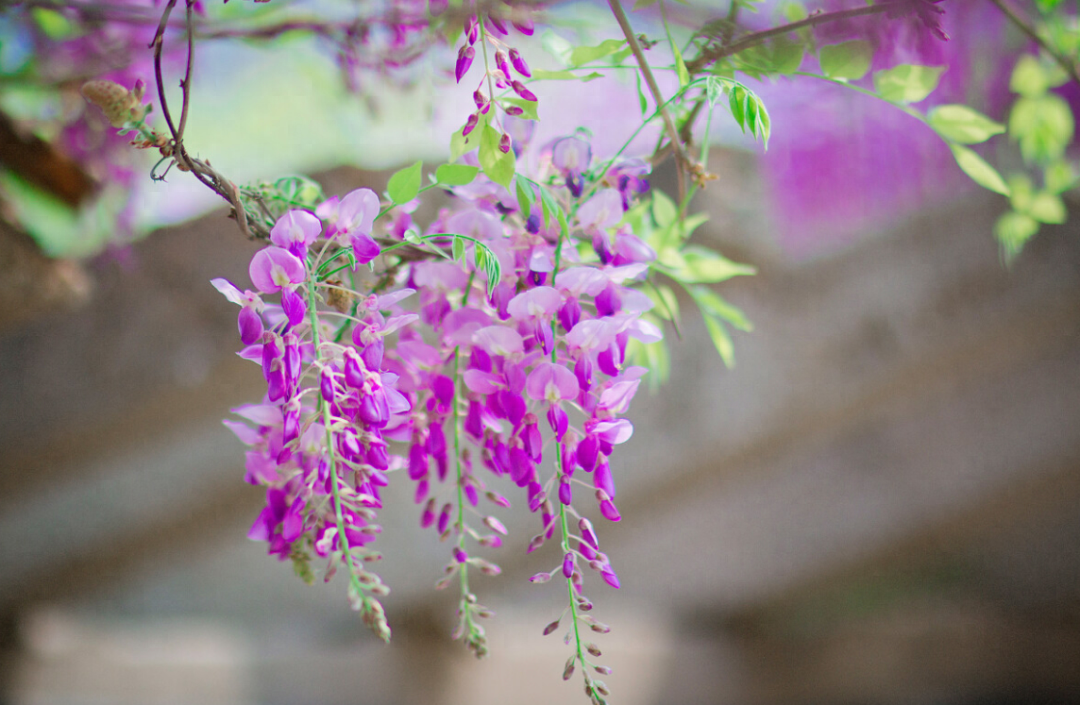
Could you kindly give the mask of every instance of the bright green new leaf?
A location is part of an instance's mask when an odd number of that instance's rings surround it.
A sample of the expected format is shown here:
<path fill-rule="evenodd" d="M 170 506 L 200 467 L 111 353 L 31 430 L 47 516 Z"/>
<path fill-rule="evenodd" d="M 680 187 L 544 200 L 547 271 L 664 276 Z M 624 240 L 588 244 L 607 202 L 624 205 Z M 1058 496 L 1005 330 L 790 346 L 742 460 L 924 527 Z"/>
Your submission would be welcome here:
<path fill-rule="evenodd" d="M 1045 93 L 1049 88 L 1061 85 L 1067 81 L 1069 77 L 1057 66 L 1047 66 L 1040 62 L 1038 58 L 1030 54 L 1025 54 L 1018 60 L 1010 79 L 1010 90 L 1023 96 L 1030 97 L 1036 97 Z"/>
<path fill-rule="evenodd" d="M 552 71 L 541 69 L 532 69 L 533 77 L 539 80 L 577 80 L 580 76 L 568 70 Z"/>
<path fill-rule="evenodd" d="M 639 71 L 634 71 L 637 95 L 639 100 L 639 104 L 642 117 L 644 118 L 648 111 L 648 102 L 642 88 L 640 73 Z"/>
<path fill-rule="evenodd" d="M 568 62 L 570 66 L 577 67 L 618 52 L 625 46 L 626 40 L 608 39 L 595 46 L 586 46 L 574 48 L 570 53 Z"/>
<path fill-rule="evenodd" d="M 534 199 L 534 195 L 531 186 L 527 186 L 523 177 L 519 177 L 516 181 L 516 193 L 520 214 L 523 219 L 528 219 L 531 214 L 531 207 Z"/>
<path fill-rule="evenodd" d="M 1009 189 L 1002 177 L 994 168 L 975 152 L 968 148 L 954 144 L 950 146 L 957 162 L 961 169 L 976 183 L 990 190 L 1006 196 L 1010 195 Z"/>
<path fill-rule="evenodd" d="M 1026 174 L 1019 173 L 1010 175 L 1008 181 L 1008 185 L 1010 192 L 1010 203 L 1013 209 L 1018 212 L 1026 213 L 1031 206 L 1035 196 L 1035 190 L 1033 182 Z"/>
<path fill-rule="evenodd" d="M 424 247 L 426 243 L 421 237 L 417 231 L 413 229 L 408 229 L 403 235 L 404 240 L 415 246 Z"/>
<path fill-rule="evenodd" d="M 937 86 L 945 67 L 939 67 L 904 64 L 890 69 L 875 72 L 873 76 L 875 91 L 886 100 L 900 104 L 916 103 L 925 99 Z"/>
<path fill-rule="evenodd" d="M 753 326 L 742 310 L 731 304 L 707 287 L 701 286 L 695 286 L 692 291 L 693 297 L 700 308 L 722 318 L 734 327 L 745 332 L 753 331 Z"/>
<path fill-rule="evenodd" d="M 645 292 L 653 302 L 655 306 L 654 313 L 666 320 L 672 321 L 677 323 L 679 318 L 679 309 L 678 300 L 672 289 L 665 285 L 654 286 L 656 287 L 651 286 L 644 289 Z"/>
<path fill-rule="evenodd" d="M 452 241 L 452 258 L 456 261 L 463 261 L 465 246 L 465 241 L 463 238 L 455 236 Z"/>
<path fill-rule="evenodd" d="M 1001 244 L 1007 259 L 1011 259 L 1020 252 L 1026 242 L 1039 231 L 1040 225 L 1034 218 L 1025 214 L 1011 211 L 1001 216 L 995 224 L 994 229 L 995 236 Z"/>
<path fill-rule="evenodd" d="M 422 180 L 422 160 L 398 171 L 390 177 L 387 188 L 388 195 L 394 203 L 401 204 L 413 200 L 418 195 Z"/>
<path fill-rule="evenodd" d="M 703 311 L 703 319 L 705 323 L 711 339 L 715 347 L 726 367 L 733 368 L 735 364 L 733 343 L 729 334 L 722 323 Z"/>
<path fill-rule="evenodd" d="M 1063 224 L 1067 218 L 1066 208 L 1062 200 L 1058 195 L 1045 192 L 1041 192 L 1034 197 L 1027 211 L 1028 215 L 1042 223 L 1053 224 Z"/>
<path fill-rule="evenodd" d="M 928 123 L 937 133 L 947 140 L 963 144 L 972 144 L 984 142 L 992 136 L 1003 133 L 1005 126 L 964 105 L 950 104 L 935 107 L 928 112 Z"/>
<path fill-rule="evenodd" d="M 70 20 L 58 11 L 39 7 L 35 7 L 31 11 L 33 18 L 43 32 L 51 39 L 55 40 L 62 39 L 72 34 L 74 30 L 74 26 Z"/>
<path fill-rule="evenodd" d="M 515 173 L 515 156 L 512 149 L 504 153 L 498 148 L 501 137 L 499 131 L 489 126 L 485 126 L 481 137 L 478 158 L 481 167 L 486 175 L 493 181 L 507 188 Z"/>
<path fill-rule="evenodd" d="M 673 200 L 660 190 L 653 190 L 652 208 L 653 218 L 658 227 L 665 227 L 673 223 L 678 218 L 678 210 Z"/>
<path fill-rule="evenodd" d="M 479 168 L 474 166 L 454 164 L 445 164 L 440 166 L 436 169 L 435 176 L 438 184 L 450 186 L 462 186 L 471 183 L 479 172 Z"/>
<path fill-rule="evenodd" d="M 751 266 L 734 262 L 710 250 L 693 246 L 688 246 L 681 252 L 683 264 L 674 274 L 679 281 L 686 283 L 718 283 L 736 276 L 756 274 L 756 269 Z"/>
<path fill-rule="evenodd" d="M 518 118 L 532 120 L 539 120 L 538 113 L 538 102 L 534 101 L 530 101 L 518 98 L 501 98 L 500 103 L 506 103 L 520 107 L 524 111 Z"/>
<path fill-rule="evenodd" d="M 675 60 L 677 75 L 680 83 L 680 87 L 684 87 L 688 85 L 690 78 L 684 59 L 678 45 L 672 42 L 671 46 Z"/>
<path fill-rule="evenodd" d="M 841 80 L 856 80 L 862 78 L 869 70 L 873 52 L 869 42 L 862 40 L 855 40 L 840 44 L 825 46 L 820 49 L 819 58 L 822 71 L 831 78 Z"/>
<path fill-rule="evenodd" d="M 1026 96 L 1019 98 L 1014 104 L 1010 114 L 1008 127 L 1010 137 L 1019 142 L 1021 153 L 1027 162 L 1046 163 L 1060 158 L 1068 145 L 1072 142 L 1075 126 L 1071 109 L 1064 99 L 1052 92 L 1036 97 Z"/>
<path fill-rule="evenodd" d="M 769 139 L 771 134 L 771 119 L 763 102 L 760 98 L 755 95 L 754 99 L 756 103 L 757 113 L 757 123 L 758 137 L 762 140 L 764 149 L 767 151 Z"/>
<path fill-rule="evenodd" d="M 1077 176 L 1071 164 L 1064 160 L 1059 160 L 1054 162 L 1047 166 L 1044 172 L 1044 184 L 1047 190 L 1052 193 L 1059 194 L 1071 189 L 1076 184 Z"/>
<path fill-rule="evenodd" d="M 772 70 L 784 75 L 789 75 L 798 70 L 803 60 L 806 48 L 802 42 L 792 41 L 783 35 L 772 40 L 769 45 Z"/>
<path fill-rule="evenodd" d="M 570 62 L 570 56 L 574 46 L 567 40 L 548 29 L 543 32 L 541 36 L 542 47 L 558 60 L 562 64 L 567 66 Z M 536 71 L 534 71 L 534 76 L 536 76 Z"/>

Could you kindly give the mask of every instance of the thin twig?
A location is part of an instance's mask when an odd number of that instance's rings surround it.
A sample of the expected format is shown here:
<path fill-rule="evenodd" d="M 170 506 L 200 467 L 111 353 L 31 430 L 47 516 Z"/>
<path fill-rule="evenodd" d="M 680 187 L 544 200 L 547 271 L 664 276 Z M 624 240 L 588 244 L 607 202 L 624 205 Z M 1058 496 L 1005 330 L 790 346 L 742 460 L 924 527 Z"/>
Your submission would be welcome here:
<path fill-rule="evenodd" d="M 687 69 L 691 74 L 699 72 L 708 65 L 716 61 L 762 43 L 772 37 L 784 35 L 796 30 L 825 23 L 885 12 L 908 13 L 910 4 L 905 0 L 893 0 L 893 1 L 865 7 L 831 12 L 817 12 L 802 20 L 746 35 L 731 43 L 712 48 L 705 48 L 698 57 L 687 63 Z"/>
<path fill-rule="evenodd" d="M 628 20 L 619 0 L 608 0 L 609 5 L 616 19 L 639 66 L 642 75 L 658 107 L 677 157 L 677 170 L 679 182 L 680 201 L 685 193 L 684 169 L 688 169 L 691 163 L 690 159 L 683 148 L 675 123 L 665 106 L 666 102 L 663 96 L 635 35 L 629 24 Z"/>
<path fill-rule="evenodd" d="M 182 94 L 182 104 L 180 122 L 175 138 L 178 146 L 181 144 L 188 116 L 190 97 L 190 86 L 192 71 L 194 49 L 193 47 L 194 35 L 192 17 L 194 0 L 186 0 L 186 23 L 188 47 L 185 76 L 181 84 Z"/>
<path fill-rule="evenodd" d="M 1074 82 L 1080 85 L 1080 74 L 1075 63 L 1063 55 L 1047 41 L 1004 0 L 990 0 L 994 5 L 1014 24 L 1027 35 L 1060 64 Z"/>

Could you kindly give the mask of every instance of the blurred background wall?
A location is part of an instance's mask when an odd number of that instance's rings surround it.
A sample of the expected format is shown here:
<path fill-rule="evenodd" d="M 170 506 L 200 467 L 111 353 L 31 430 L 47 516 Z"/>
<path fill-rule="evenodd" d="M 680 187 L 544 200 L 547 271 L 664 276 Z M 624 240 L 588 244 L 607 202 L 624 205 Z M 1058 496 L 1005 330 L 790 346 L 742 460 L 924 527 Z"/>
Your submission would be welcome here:
<path fill-rule="evenodd" d="M 1010 268 L 1003 264 L 990 231 L 1000 205 L 982 193 L 949 200 L 827 250 L 790 252 L 769 237 L 757 168 L 742 152 L 718 152 L 712 160 L 723 177 L 698 201 L 714 218 L 695 235 L 760 268 L 760 276 L 723 284 L 722 293 L 745 310 L 756 330 L 736 337 L 737 368 L 725 371 L 692 314 L 673 343 L 672 379 L 654 395 L 640 394 L 631 413 L 637 432 L 613 462 L 624 522 L 600 526 L 600 540 L 622 577 L 622 589 L 592 588 L 597 615 L 614 630 L 597 640 L 615 673 L 607 681 L 622 704 L 720 704 L 1063 703 L 1080 701 L 1080 250 L 1075 225 L 1045 228 Z M 242 447 L 220 423 L 230 408 L 259 396 L 259 369 L 236 357 L 235 311 L 207 282 L 216 275 L 242 282 L 254 247 L 219 212 L 80 267 L 38 259 L 13 232 L 0 235 L 7 271 L 27 274 L 6 300 L 0 336 L 0 689 L 4 703 L 469 704 L 582 702 L 579 684 L 558 678 L 568 649 L 540 631 L 562 609 L 562 593 L 523 579 L 558 562 L 552 548 L 524 556 L 531 522 L 511 527 L 516 539 L 495 553 L 505 572 L 474 587 L 498 616 L 488 625 L 493 655 L 479 663 L 449 638 L 456 597 L 431 590 L 449 550 L 418 528 L 418 511 L 407 496 L 390 497 L 378 546 L 386 556 L 381 573 L 395 591 L 385 602 L 396 637 L 388 648 L 375 641 L 347 606 L 340 581 L 308 588 L 245 536 L 263 500 L 262 491 L 242 483 Z M 339 170 L 320 177 L 331 194 L 359 185 L 384 186 L 385 174 Z"/>

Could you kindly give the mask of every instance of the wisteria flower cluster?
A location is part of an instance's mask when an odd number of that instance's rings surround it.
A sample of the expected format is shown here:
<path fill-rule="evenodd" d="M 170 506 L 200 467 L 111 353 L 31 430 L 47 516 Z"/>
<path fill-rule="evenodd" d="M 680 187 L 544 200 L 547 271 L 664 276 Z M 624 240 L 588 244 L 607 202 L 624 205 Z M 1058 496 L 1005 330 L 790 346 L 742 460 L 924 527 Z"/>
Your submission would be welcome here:
<path fill-rule="evenodd" d="M 361 189 L 303 210 L 287 210 L 272 227 L 270 244 L 252 257 L 249 273 L 254 292 L 219 279 L 213 285 L 240 308 L 238 324 L 244 357 L 260 364 L 268 387 L 264 402 L 235 410 L 241 421 L 226 422 L 248 446 L 246 481 L 267 487 L 267 503 L 249 536 L 269 542 L 269 553 L 294 562 L 300 575 L 313 580 L 313 561 L 324 561 L 327 579 L 341 568 L 348 572 L 351 603 L 380 636 L 390 633 L 379 599 L 388 589 L 367 566 L 380 556 L 374 550 L 381 489 L 391 482 L 411 481 L 421 524 L 452 546 L 440 589 L 457 577 L 461 587 L 459 634 L 479 657 L 488 651 L 480 619 L 491 614 L 468 588 L 469 569 L 497 575 L 499 567 L 482 554 L 501 545 L 508 531 L 496 514 L 512 502 L 488 486 L 491 479 L 505 477 L 521 491 L 521 503 L 537 517 L 537 532 L 525 545 L 530 553 L 552 539 L 561 547 L 559 563 L 531 578 L 539 584 L 557 576 L 568 584 L 573 633 L 579 634 L 579 622 L 600 633 L 609 629 L 590 615 L 592 603 L 584 594 L 587 574 L 613 589 L 621 583 L 589 516 L 616 523 L 620 519 L 610 458 L 634 433 L 625 416 L 647 370 L 627 362 L 629 341 L 651 344 L 662 339 L 660 328 L 642 316 L 655 305 L 640 288 L 656 252 L 619 224 L 639 193 L 647 193 L 646 167 L 636 161 L 617 164 L 588 198 L 582 198 L 580 175 L 590 168 L 590 145 L 576 135 L 547 145 L 536 182 L 521 175 L 519 185 L 535 199 L 519 203 L 473 167 L 459 165 L 474 178 L 447 189 L 456 196 L 457 207 L 442 211 L 422 234 L 414 227 L 397 240 L 391 210 L 371 189 Z M 381 260 L 393 264 L 378 293 L 361 293 L 356 268 Z M 569 665 L 607 672 L 589 660 L 597 647 L 578 641 Z M 433 253 L 433 258 L 396 259 L 405 248 Z M 593 256 L 583 259 L 574 242 L 591 242 Z M 590 691 L 606 687 L 587 676 Z"/>

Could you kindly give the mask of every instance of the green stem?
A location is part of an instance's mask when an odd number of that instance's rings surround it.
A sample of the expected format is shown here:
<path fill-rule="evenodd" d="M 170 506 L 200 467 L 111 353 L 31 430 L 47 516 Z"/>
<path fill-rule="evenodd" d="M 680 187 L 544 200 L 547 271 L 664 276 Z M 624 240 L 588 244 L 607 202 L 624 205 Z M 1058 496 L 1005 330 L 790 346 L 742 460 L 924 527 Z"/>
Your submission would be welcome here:
<path fill-rule="evenodd" d="M 465 503 L 461 457 L 460 424 L 460 415 L 458 394 L 459 374 L 459 361 L 460 345 L 454 349 L 454 360 L 453 375 L 454 385 L 453 412 L 453 438 L 455 453 L 457 514 L 456 525 L 458 532 L 458 546 L 460 550 L 465 551 Z M 460 563 L 459 567 L 460 585 L 462 601 L 462 611 L 465 628 L 463 634 L 471 632 L 472 628 L 471 610 L 466 598 L 470 594 L 468 578 L 468 563 Z"/>

